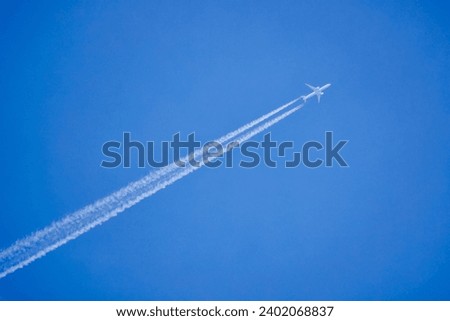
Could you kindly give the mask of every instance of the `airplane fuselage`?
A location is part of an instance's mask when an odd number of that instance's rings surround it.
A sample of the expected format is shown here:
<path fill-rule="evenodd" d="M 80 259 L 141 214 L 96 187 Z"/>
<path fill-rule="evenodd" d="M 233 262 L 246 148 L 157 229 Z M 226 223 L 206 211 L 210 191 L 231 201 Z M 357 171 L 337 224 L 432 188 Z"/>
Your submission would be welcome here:
<path fill-rule="evenodd" d="M 311 93 L 305 96 L 302 96 L 302 97 L 305 102 L 310 98 L 314 96 L 317 96 L 318 102 L 320 102 L 320 96 L 324 94 L 323 91 L 330 87 L 331 85 L 332 84 L 327 84 L 321 87 L 314 87 L 310 85 L 306 84 L 306 85 L 313 90 Z"/>

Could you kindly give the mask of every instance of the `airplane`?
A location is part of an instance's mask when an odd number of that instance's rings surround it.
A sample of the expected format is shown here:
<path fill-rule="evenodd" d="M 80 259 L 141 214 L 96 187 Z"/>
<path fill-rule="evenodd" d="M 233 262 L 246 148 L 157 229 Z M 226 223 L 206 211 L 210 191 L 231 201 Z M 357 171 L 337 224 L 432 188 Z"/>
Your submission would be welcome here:
<path fill-rule="evenodd" d="M 317 96 L 318 102 L 319 104 L 320 102 L 320 96 L 324 94 L 323 91 L 331 86 L 331 84 L 327 84 L 321 87 L 317 86 L 317 87 L 312 86 L 306 83 L 304 84 L 309 87 L 313 92 L 305 96 L 301 96 L 301 97 L 305 103 L 310 97 Z"/>

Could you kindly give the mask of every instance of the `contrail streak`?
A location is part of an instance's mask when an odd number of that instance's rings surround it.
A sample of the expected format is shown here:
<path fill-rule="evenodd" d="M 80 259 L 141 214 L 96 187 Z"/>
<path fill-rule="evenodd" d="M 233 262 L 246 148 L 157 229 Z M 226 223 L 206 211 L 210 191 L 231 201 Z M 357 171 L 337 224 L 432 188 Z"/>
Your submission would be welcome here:
<path fill-rule="evenodd" d="M 68 215 L 60 220 L 54 222 L 47 227 L 37 231 L 27 237 L 17 241 L 8 248 L 0 252 L 0 279 L 27 265 L 57 248 L 85 233 L 91 229 L 101 224 L 178 180 L 200 168 L 187 163 L 186 167 L 179 167 L 173 163 L 166 167 L 148 175 L 137 181 L 130 184 L 114 193 L 87 206 L 80 210 Z M 302 104 L 260 125 L 265 120 L 287 108 L 300 99 L 298 98 L 292 101 L 220 138 L 216 141 L 223 144 L 230 140 L 240 143 L 250 138 L 275 124 L 301 108 Z M 184 160 L 191 158 L 197 158 L 202 155 L 203 151 L 198 151 L 193 155 L 189 155 Z"/>
<path fill-rule="evenodd" d="M 35 244 L 35 239 L 43 239 L 43 237 L 53 232 L 54 228 L 59 230 L 65 226 L 69 226 L 74 222 L 84 220 L 87 216 L 91 216 L 93 212 L 98 212 L 104 209 L 108 210 L 109 207 L 117 201 L 138 190 L 143 187 L 156 181 L 179 167 L 174 163 L 157 170 L 136 181 L 129 184 L 125 187 L 67 216 L 45 228 L 36 232 L 28 237 L 17 242 L 0 253 L 0 264 L 5 257 L 9 257 L 15 252 L 21 251 L 31 244 Z M 272 116 L 287 108 L 300 99 L 300 97 L 287 103 L 247 124 L 215 140 L 218 143 L 223 144 L 247 130 L 261 123 Z M 201 150 L 192 155 L 187 156 L 180 161 L 186 162 L 193 157 L 195 158 L 203 152 Z M 0 276 L 1 279 L 1 271 Z"/>

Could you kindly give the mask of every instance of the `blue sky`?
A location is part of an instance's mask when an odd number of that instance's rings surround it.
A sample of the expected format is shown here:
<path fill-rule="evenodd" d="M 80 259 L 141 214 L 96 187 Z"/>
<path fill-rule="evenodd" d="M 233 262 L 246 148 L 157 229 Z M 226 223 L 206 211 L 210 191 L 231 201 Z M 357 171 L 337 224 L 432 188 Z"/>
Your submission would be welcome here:
<path fill-rule="evenodd" d="M 325 131 L 333 131 L 336 139 L 351 140 L 342 152 L 350 168 L 309 168 L 201 169 L 97 228 L 0 281 L 0 300 L 450 300 L 450 183 L 449 38 L 448 5 L 439 2 L 299 1 L 183 1 L 53 2 L 31 4 L 9 1 L 0 3 L 0 89 L 2 145 L 1 154 L 1 174 L 0 248 L 8 247 L 15 240 L 145 175 L 149 169 L 101 169 L 101 145 L 108 140 L 119 140 L 125 130 L 138 140 L 168 140 L 176 131 L 186 135 L 194 131 L 202 141 L 216 138 L 308 91 L 302 83 L 333 84 L 318 106 L 313 100 L 306 107 L 270 129 L 274 140 L 292 140 L 299 148 L 306 140 L 324 140 Z"/>

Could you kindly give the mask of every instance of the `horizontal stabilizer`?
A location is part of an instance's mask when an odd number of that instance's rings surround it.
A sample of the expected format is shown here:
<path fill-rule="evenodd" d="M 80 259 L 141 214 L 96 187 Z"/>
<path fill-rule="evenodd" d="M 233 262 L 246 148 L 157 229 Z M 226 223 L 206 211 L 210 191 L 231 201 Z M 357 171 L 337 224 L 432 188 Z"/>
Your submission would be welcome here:
<path fill-rule="evenodd" d="M 310 89 L 314 91 L 316 88 L 313 86 L 306 83 L 304 84 L 310 88 Z"/>

